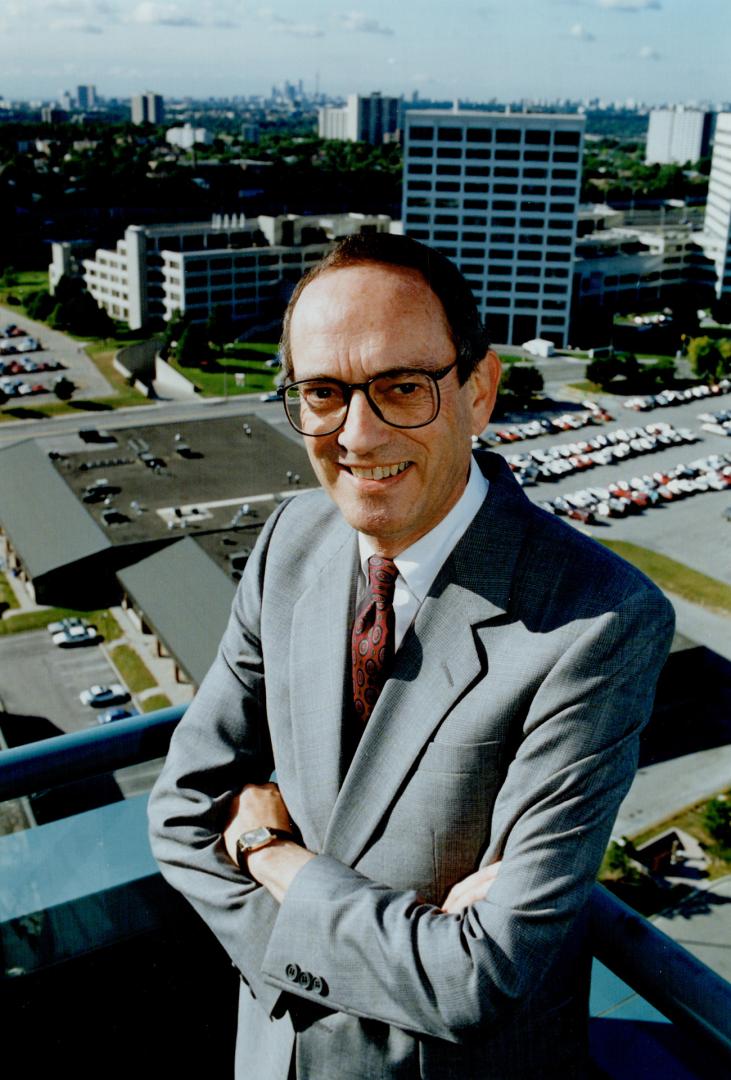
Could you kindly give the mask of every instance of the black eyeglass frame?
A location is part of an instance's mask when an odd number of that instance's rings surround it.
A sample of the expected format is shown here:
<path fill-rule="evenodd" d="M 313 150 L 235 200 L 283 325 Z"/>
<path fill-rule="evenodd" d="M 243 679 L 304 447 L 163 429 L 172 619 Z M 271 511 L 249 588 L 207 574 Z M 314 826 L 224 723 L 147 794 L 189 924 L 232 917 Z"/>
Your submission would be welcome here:
<path fill-rule="evenodd" d="M 412 430 L 429 425 L 437 419 L 441 406 L 439 383 L 459 363 L 456 359 L 448 365 L 434 371 L 421 368 L 399 368 L 381 372 L 365 382 L 359 383 L 348 383 L 336 378 L 324 377 L 300 380 L 283 385 L 279 388 L 287 419 L 294 430 L 306 437 L 315 438 L 324 437 L 334 434 L 342 428 L 346 422 L 353 393 L 356 389 L 362 391 L 372 411 L 382 422 L 397 429 Z M 434 383 L 436 398 L 434 415 L 427 421 L 416 424 L 396 424 L 386 418 L 370 396 L 370 386 L 381 379 L 396 376 L 407 376 L 411 374 L 425 376 Z M 287 392 L 297 385 L 317 383 L 337 384 L 342 389 L 345 408 L 342 420 L 330 431 L 314 433 L 302 431 L 294 422 L 287 408 L 286 397 Z"/>

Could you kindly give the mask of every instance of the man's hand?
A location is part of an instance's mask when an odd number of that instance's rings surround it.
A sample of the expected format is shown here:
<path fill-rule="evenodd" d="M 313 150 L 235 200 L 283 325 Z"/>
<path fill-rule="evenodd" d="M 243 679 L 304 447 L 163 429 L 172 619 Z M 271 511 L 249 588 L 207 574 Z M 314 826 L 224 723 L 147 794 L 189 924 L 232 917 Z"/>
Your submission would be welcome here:
<path fill-rule="evenodd" d="M 243 832 L 262 826 L 281 829 L 291 832 L 296 830 L 277 785 L 272 782 L 259 785 L 251 784 L 245 786 L 241 793 L 232 800 L 230 818 L 223 832 L 224 845 L 231 860 L 238 865 L 236 843 Z M 315 855 L 293 841 L 279 840 L 263 848 L 249 853 L 247 860 L 247 868 L 250 875 L 268 890 L 280 904 L 297 871 Z"/>
<path fill-rule="evenodd" d="M 222 834 L 227 853 L 233 862 L 237 864 L 236 842 L 243 832 L 263 826 L 281 829 L 291 832 L 296 830 L 277 785 L 271 782 L 259 785 L 251 784 L 245 786 L 241 793 L 232 799 L 229 821 Z"/>
<path fill-rule="evenodd" d="M 474 872 L 454 885 L 442 904 L 441 911 L 452 914 L 458 914 L 465 908 L 480 900 L 484 899 L 492 884 L 497 877 L 501 863 L 499 861 Z"/>

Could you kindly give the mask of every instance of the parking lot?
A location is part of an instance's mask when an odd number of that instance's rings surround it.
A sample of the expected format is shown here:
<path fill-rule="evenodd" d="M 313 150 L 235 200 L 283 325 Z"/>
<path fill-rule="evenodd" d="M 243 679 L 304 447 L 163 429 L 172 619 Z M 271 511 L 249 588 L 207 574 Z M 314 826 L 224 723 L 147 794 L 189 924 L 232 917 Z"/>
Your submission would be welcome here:
<path fill-rule="evenodd" d="M 676 428 L 688 428 L 700 437 L 695 443 L 670 446 L 620 462 L 598 466 L 548 482 L 543 482 L 525 488 L 526 495 L 538 503 L 589 487 L 605 487 L 614 482 L 672 469 L 681 463 L 689 463 L 713 455 L 731 454 L 731 438 L 703 430 L 699 414 L 731 406 L 731 393 L 640 413 L 624 407 L 622 400 L 603 394 L 596 399 L 616 418 L 610 422 L 494 447 L 495 451 L 505 456 L 590 439 L 592 435 L 664 422 Z M 731 487 L 725 491 L 708 491 L 663 503 L 627 517 L 602 519 L 595 524 L 571 523 L 598 539 L 622 539 L 655 550 L 710 576 L 731 584 L 731 523 L 723 518 L 723 512 L 731 503 Z M 495 431 L 499 425 L 491 424 L 488 431 Z"/>
<path fill-rule="evenodd" d="M 115 393 L 114 388 L 110 385 L 84 351 L 83 343 L 77 342 L 61 332 L 53 331 L 45 325 L 21 315 L 10 307 L 0 306 L 0 331 L 9 324 L 15 324 L 40 343 L 41 349 L 33 352 L 5 355 L 4 362 L 27 359 L 40 365 L 52 361 L 63 365 L 59 370 L 24 372 L 7 376 L 12 382 L 25 383 L 30 386 L 41 385 L 47 389 L 45 393 L 29 393 L 10 397 L 8 404 L 15 404 L 31 407 L 35 403 L 41 404 L 54 399 L 53 388 L 55 380 L 63 374 L 76 385 L 76 396 L 109 396 Z"/>
<path fill-rule="evenodd" d="M 18 716 L 44 717 L 62 731 L 69 732 L 96 726 L 98 714 L 104 710 L 82 705 L 79 699 L 79 692 L 95 684 L 107 685 L 120 680 L 101 646 L 95 645 L 66 650 L 54 645 L 46 629 L 0 638 L 0 668 L 3 672 L 2 687 L 3 706 L 6 712 Z"/>

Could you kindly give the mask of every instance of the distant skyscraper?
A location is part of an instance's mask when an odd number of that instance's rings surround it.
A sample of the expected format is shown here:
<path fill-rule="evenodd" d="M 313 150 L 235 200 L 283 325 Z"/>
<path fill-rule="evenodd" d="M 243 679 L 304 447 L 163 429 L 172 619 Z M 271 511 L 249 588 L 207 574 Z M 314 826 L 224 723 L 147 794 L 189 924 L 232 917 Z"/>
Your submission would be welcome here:
<path fill-rule="evenodd" d="M 716 268 L 716 294 L 718 298 L 731 295 L 731 113 L 720 113 L 717 118 L 710 178 L 704 225 L 703 245 L 706 256 L 712 260 Z"/>
<path fill-rule="evenodd" d="M 679 106 L 674 109 L 651 110 L 649 120 L 645 160 L 646 164 L 684 164 L 689 161 L 694 162 L 707 155 L 710 143 L 712 114 Z"/>
<path fill-rule="evenodd" d="M 493 341 L 519 344 L 541 335 L 561 346 L 567 342 L 580 182 L 584 117 L 573 115 L 492 113 L 467 110 L 412 110 L 405 112 L 404 199 L 402 211 L 404 232 L 442 251 L 456 263 L 468 279 Z"/>
<path fill-rule="evenodd" d="M 91 109 L 95 108 L 97 102 L 96 95 L 96 90 L 94 85 L 78 85 L 76 97 L 79 109 Z"/>
<path fill-rule="evenodd" d="M 352 94 L 348 96 L 347 105 L 343 107 L 334 107 L 328 106 L 318 109 L 318 130 L 321 138 L 340 139 L 346 141 L 362 141 L 377 145 L 384 142 L 387 136 L 395 134 L 400 128 L 401 99 L 382 96 L 378 91 L 366 96 Z"/>
<path fill-rule="evenodd" d="M 147 91 L 141 94 L 134 95 L 131 100 L 131 115 L 132 123 L 137 124 L 145 123 L 160 124 L 164 122 L 164 110 L 163 97 L 151 91 Z"/>

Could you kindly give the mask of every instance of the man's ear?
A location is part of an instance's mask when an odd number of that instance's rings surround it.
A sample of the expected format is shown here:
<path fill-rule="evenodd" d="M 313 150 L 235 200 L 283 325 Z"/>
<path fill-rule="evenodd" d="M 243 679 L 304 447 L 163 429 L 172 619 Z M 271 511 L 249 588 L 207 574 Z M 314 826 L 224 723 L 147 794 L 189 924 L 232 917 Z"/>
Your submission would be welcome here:
<path fill-rule="evenodd" d="M 483 431 L 490 419 L 495 403 L 502 370 L 500 360 L 496 353 L 490 349 L 474 369 L 469 380 L 473 395 L 472 400 L 472 412 L 473 416 L 472 433 L 478 435 Z"/>

